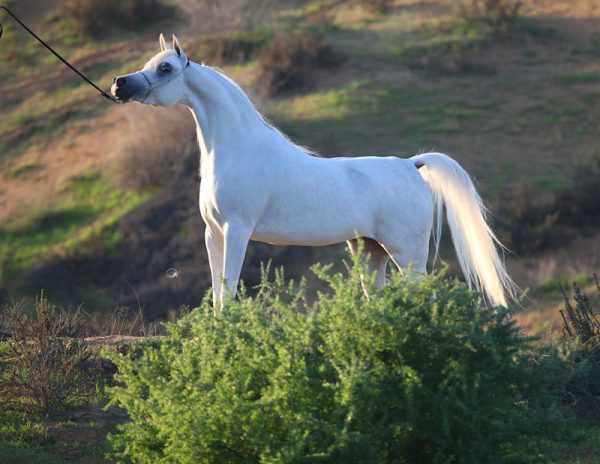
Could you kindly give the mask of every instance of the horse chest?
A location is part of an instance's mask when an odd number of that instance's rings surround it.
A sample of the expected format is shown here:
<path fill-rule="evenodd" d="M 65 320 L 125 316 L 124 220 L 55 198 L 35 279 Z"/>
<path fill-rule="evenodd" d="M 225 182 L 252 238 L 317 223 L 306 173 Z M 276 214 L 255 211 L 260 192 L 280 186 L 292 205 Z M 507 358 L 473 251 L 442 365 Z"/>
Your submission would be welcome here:
<path fill-rule="evenodd" d="M 251 188 L 245 178 L 237 173 L 218 173 L 210 172 L 202 177 L 200 189 L 200 212 L 206 224 L 215 224 L 221 226 L 230 219 L 234 217 L 246 219 L 250 216 L 254 215 L 264 202 L 259 188 Z"/>

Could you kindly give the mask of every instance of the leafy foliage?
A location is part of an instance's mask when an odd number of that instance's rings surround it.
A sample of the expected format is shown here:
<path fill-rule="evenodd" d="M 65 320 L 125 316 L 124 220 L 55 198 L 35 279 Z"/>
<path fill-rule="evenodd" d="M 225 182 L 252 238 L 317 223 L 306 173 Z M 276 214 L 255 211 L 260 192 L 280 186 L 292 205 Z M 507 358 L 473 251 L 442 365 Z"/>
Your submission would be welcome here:
<path fill-rule="evenodd" d="M 147 349 L 137 359 L 114 355 L 120 386 L 112 389 L 113 402 L 125 408 L 132 420 L 111 437 L 118 459 L 125 458 L 137 463 L 177 462 L 216 463 L 298 463 L 302 462 L 345 463 L 473 463 L 532 462 L 541 457 L 535 448 L 536 440 L 551 432 L 553 403 L 537 370 L 541 365 L 527 361 L 532 342 L 519 333 L 506 310 L 480 308 L 476 295 L 462 284 L 437 275 L 417 280 L 395 273 L 383 291 L 375 290 L 373 276 L 367 280 L 371 298 L 364 297 L 360 276 L 366 274 L 366 267 L 355 259 L 348 277 L 319 268 L 315 271 L 331 288 L 330 294 L 320 294 L 315 304 L 308 303 L 302 286 L 286 285 L 280 272 L 273 283 L 264 278 L 255 297 L 243 294 L 228 303 L 226 311 L 214 318 L 208 299 L 187 317 L 169 326 L 170 337 L 156 347 Z"/>

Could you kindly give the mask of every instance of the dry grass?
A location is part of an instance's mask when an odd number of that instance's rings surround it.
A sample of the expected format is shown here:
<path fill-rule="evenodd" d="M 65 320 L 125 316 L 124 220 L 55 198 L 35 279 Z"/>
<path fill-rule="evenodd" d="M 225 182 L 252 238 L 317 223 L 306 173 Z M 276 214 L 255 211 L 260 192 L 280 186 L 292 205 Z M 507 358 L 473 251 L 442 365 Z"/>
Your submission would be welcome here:
<path fill-rule="evenodd" d="M 3 328 L 11 337 L 5 342 L 0 364 L 0 404 L 4 410 L 22 411 L 43 415 L 63 409 L 68 405 L 88 397 L 94 393 L 98 364 L 90 349 L 76 337 L 80 336 L 84 329 L 82 316 L 79 310 L 68 312 L 55 308 L 42 294 L 36 301 L 34 317 L 28 315 L 20 305 L 9 305 L 3 308 L 0 314 Z"/>
<path fill-rule="evenodd" d="M 101 357 L 101 350 L 105 349 L 134 354 L 139 342 L 151 343 L 165 333 L 164 325 L 146 321 L 141 306 L 137 312 L 119 308 L 107 315 L 100 314 L 90 315 L 78 307 L 67 310 L 53 306 L 42 293 L 36 300 L 33 308 L 29 308 L 24 301 L 0 306 L 0 412 L 9 411 L 45 416 L 95 401 L 98 394 L 97 387 L 99 383 L 110 383 L 115 370 L 113 365 Z M 184 306 L 173 316 L 174 320 L 189 312 Z"/>
<path fill-rule="evenodd" d="M 563 322 L 563 336 L 569 338 L 575 338 L 584 344 L 591 342 L 591 345 L 597 349 L 600 338 L 600 319 L 597 310 L 593 308 L 589 298 L 583 293 L 577 283 L 573 283 L 573 297 L 574 303 L 572 303 L 564 288 L 561 285 L 561 290 L 563 294 L 565 303 L 565 309 L 560 311 Z M 597 274 L 593 274 L 597 293 L 600 294 L 600 284 Z"/>
<path fill-rule="evenodd" d="M 156 188 L 166 185 L 170 180 L 178 177 L 199 156 L 196 140 L 194 120 L 185 108 L 153 108 L 132 106 L 127 114 L 127 128 L 115 153 L 112 170 L 117 181 L 123 188 L 131 188 L 139 190 Z"/>
<path fill-rule="evenodd" d="M 118 424 L 127 420 L 126 415 L 115 408 L 104 407 L 108 399 L 106 386 L 112 385 L 116 366 L 102 356 L 107 351 L 115 351 L 131 357 L 139 357 L 143 347 L 159 343 L 160 337 L 149 336 L 153 328 L 143 320 L 141 309 L 138 315 L 117 311 L 102 320 L 90 316 L 79 308 L 65 310 L 52 306 L 42 293 L 32 309 L 25 303 L 0 305 L 0 454 L 2 463 L 16 462 L 107 462 L 102 456 L 107 449 L 106 436 Z"/>
<path fill-rule="evenodd" d="M 573 291 L 572 300 L 565 289 L 561 285 L 561 291 L 564 298 L 564 309 L 560 310 L 563 326 L 562 334 L 564 339 L 573 343 L 576 351 L 575 358 L 578 365 L 578 369 L 567 384 L 567 400 L 579 418 L 592 422 L 599 423 L 600 403 L 600 318 L 597 305 L 598 301 L 597 296 L 600 295 L 600 283 L 595 273 L 593 277 L 596 293 L 596 297 L 588 297 L 581 289 L 577 283 L 572 284 Z"/>

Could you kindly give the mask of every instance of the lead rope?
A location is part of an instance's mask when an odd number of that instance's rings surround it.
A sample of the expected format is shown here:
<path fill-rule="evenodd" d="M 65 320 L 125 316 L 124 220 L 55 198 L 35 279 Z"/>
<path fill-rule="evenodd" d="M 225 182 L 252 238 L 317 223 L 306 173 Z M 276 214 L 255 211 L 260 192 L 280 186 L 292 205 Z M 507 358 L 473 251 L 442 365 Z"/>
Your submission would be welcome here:
<path fill-rule="evenodd" d="M 0 5 L 0 9 L 4 10 L 47 49 L 57 57 L 61 61 L 90 85 L 96 89 L 105 98 L 115 103 L 119 103 L 118 100 L 100 88 L 93 82 L 72 65 L 29 28 L 6 7 Z M 0 38 L 2 37 L 3 31 L 3 27 L 0 22 Z"/>

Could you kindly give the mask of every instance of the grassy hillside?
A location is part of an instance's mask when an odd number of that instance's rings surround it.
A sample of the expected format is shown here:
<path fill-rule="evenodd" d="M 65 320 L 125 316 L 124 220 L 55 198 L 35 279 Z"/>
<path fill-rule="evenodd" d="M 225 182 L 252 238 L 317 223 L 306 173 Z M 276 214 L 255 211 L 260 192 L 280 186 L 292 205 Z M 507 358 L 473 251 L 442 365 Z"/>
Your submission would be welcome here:
<path fill-rule="evenodd" d="M 591 1 L 536 0 L 525 3 L 516 20 L 499 29 L 486 18 L 473 18 L 457 13 L 457 2 L 392 0 L 382 12 L 367 7 L 374 2 L 348 1 L 257 2 L 229 1 L 210 8 L 206 2 L 172 1 L 176 14 L 133 27 L 109 27 L 99 35 L 78 32 L 77 24 L 60 12 L 59 3 L 26 1 L 14 3 L 15 11 L 64 55 L 106 89 L 115 75 L 137 69 L 157 51 L 158 32 L 175 32 L 193 60 L 219 65 L 243 85 L 263 112 L 294 139 L 328 156 L 365 154 L 406 156 L 433 149 L 451 154 L 473 174 L 485 200 L 498 215 L 511 209 L 517 185 L 524 182 L 540 203 L 576 183 L 573 170 L 598 155 L 600 21 L 600 9 Z M 135 104 L 119 106 L 106 102 L 9 20 L 4 20 L 5 35 L 0 41 L 0 79 L 2 90 L 0 129 L 0 284 L 11 296 L 32 295 L 42 286 L 61 300 L 106 310 L 119 304 L 138 305 L 129 285 L 133 285 L 145 308 L 158 315 L 182 304 L 195 304 L 210 281 L 202 240 L 203 228 L 197 209 L 197 159 L 190 120 L 173 109 L 162 112 Z M 223 59 L 224 42 L 260 49 L 273 37 L 277 39 L 305 29 L 319 30 L 325 44 L 345 58 L 337 68 L 308 70 L 302 85 L 272 97 L 261 84 L 265 66 L 259 52 L 238 55 L 235 60 Z M 510 267 L 521 287 L 543 285 L 526 306 L 559 301 L 558 293 L 544 290 L 557 277 L 569 278 L 596 269 L 600 258 L 590 245 L 594 240 L 569 233 L 570 241 L 558 241 L 553 248 L 510 258 Z M 290 264 L 292 274 L 303 275 L 309 262 L 336 260 L 341 247 L 302 251 L 258 245 L 251 247 L 243 275 L 250 283 L 257 281 L 259 261 L 272 257 L 276 264 Z M 156 164 L 174 169 L 173 178 L 155 178 L 151 167 Z M 135 145 L 146 133 L 161 133 L 160 143 Z M 179 279 L 165 279 L 165 271 L 172 266 L 182 271 Z M 139 180 L 142 170 L 151 181 Z M 450 249 L 443 256 L 452 261 Z"/>

